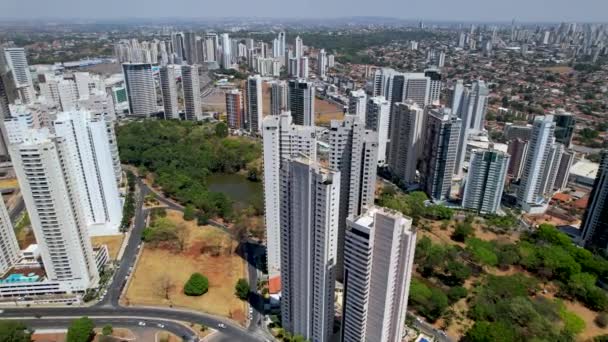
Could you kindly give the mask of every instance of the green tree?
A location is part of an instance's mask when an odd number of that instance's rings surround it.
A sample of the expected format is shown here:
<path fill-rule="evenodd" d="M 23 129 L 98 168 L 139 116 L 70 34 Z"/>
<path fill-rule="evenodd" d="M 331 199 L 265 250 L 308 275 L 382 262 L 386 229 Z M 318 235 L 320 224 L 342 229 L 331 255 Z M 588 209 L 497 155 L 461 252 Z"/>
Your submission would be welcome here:
<path fill-rule="evenodd" d="M 66 342 L 91 342 L 95 335 L 94 329 L 95 326 L 92 320 L 87 317 L 81 317 L 81 318 L 74 320 L 69 327 L 67 333 Z"/>
<path fill-rule="evenodd" d="M 196 210 L 194 206 L 189 204 L 190 205 L 186 205 L 183 212 L 183 219 L 187 221 L 191 221 L 195 219 L 196 214 Z"/>
<path fill-rule="evenodd" d="M 113 333 L 113 329 L 112 325 L 108 324 L 106 324 L 102 329 L 102 335 L 107 336 L 111 335 Z"/>
<path fill-rule="evenodd" d="M 31 342 L 31 335 L 24 324 L 18 321 L 10 320 L 4 320 L 0 322 L 0 341 L 13 342 Z"/>
<path fill-rule="evenodd" d="M 204 294 L 208 291 L 208 285 L 209 287 L 208 279 L 200 273 L 193 273 L 187 282 L 184 287 L 184 294 L 191 296 L 200 296 Z"/>
<path fill-rule="evenodd" d="M 471 224 L 466 222 L 462 223 L 458 223 L 452 235 L 451 236 L 452 240 L 460 242 L 463 242 L 473 234 L 473 228 Z"/>
<path fill-rule="evenodd" d="M 249 294 L 250 288 L 249 284 L 246 279 L 240 278 L 237 282 L 235 286 L 235 293 L 238 298 L 242 300 L 246 300 L 248 298 Z"/>
<path fill-rule="evenodd" d="M 220 122 L 216 124 L 215 128 L 215 132 L 216 136 L 220 138 L 224 138 L 228 136 L 229 132 L 228 130 L 228 126 L 224 122 Z"/>

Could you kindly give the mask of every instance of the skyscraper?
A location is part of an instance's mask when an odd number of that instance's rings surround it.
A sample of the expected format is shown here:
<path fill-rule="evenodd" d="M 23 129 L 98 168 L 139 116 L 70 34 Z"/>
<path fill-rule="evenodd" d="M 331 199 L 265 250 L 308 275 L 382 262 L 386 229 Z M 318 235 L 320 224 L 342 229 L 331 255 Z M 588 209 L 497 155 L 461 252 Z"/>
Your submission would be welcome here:
<path fill-rule="evenodd" d="M 558 110 L 554 115 L 554 120 L 556 125 L 555 130 L 555 137 L 557 142 L 563 144 L 566 148 L 570 148 L 576 124 L 576 120 L 575 116 L 570 113 L 566 112 L 562 110 Z"/>
<path fill-rule="evenodd" d="M 303 42 L 302 40 L 298 35 L 295 39 L 295 58 L 300 59 L 302 56 L 303 58 Z"/>
<path fill-rule="evenodd" d="M 198 63 L 198 53 L 196 45 L 196 34 L 190 31 L 184 33 L 184 45 L 185 59 L 189 65 Z"/>
<path fill-rule="evenodd" d="M 218 57 L 219 51 L 219 46 L 218 37 L 216 33 L 206 33 L 204 37 L 204 42 L 205 62 L 219 62 L 220 58 Z"/>
<path fill-rule="evenodd" d="M 386 163 L 387 153 L 386 154 L 389 136 L 390 108 L 390 103 L 380 96 L 378 97 L 373 97 L 369 98 L 366 107 L 366 128 L 377 132 L 378 136 L 378 165 L 383 165 Z"/>
<path fill-rule="evenodd" d="M 281 311 L 283 327 L 294 335 L 301 335 L 308 340 L 322 342 L 329 341 L 334 326 L 334 295 L 336 272 L 338 212 L 340 189 L 340 173 L 319 166 L 315 161 L 304 158 L 288 159 L 282 171 L 281 194 L 281 284 Z"/>
<path fill-rule="evenodd" d="M 348 108 L 347 113 L 357 116 L 363 121 L 365 121 L 366 113 L 367 96 L 363 89 L 358 90 L 350 92 L 349 97 Z"/>
<path fill-rule="evenodd" d="M 489 150 L 479 149 L 471 151 L 471 159 L 465 185 L 462 204 L 464 208 L 476 211 L 485 214 L 495 214 L 499 208 L 506 178 L 509 159 L 509 155 L 503 152 L 491 149 Z"/>
<path fill-rule="evenodd" d="M 9 81 L 10 70 L 3 63 L 3 56 L 0 56 L 0 157 L 4 158 L 8 157 L 7 134 L 5 127 L 2 124 L 6 118 L 11 118 L 11 113 L 9 105 L 11 101 L 9 97 L 10 88 Z"/>
<path fill-rule="evenodd" d="M 462 121 L 458 151 L 454 173 L 461 174 L 466 152 L 466 148 L 469 137 L 473 134 L 481 133 L 484 130 L 483 123 L 487 109 L 488 91 L 484 81 L 474 81 L 472 88 L 464 88 L 461 100 L 455 100 L 459 105 L 459 111 L 455 113 Z"/>
<path fill-rule="evenodd" d="M 94 117 L 89 111 L 74 111 L 60 113 L 54 123 L 56 137 L 64 144 L 62 158 L 65 161 L 69 159 L 67 170 L 72 174 L 74 181 L 71 187 L 71 191 L 77 191 L 80 200 L 84 221 L 89 226 L 89 235 L 105 235 L 118 234 L 122 216 L 122 207 L 116 179 L 106 124 L 104 117 Z"/>
<path fill-rule="evenodd" d="M 15 87 L 23 104 L 28 104 L 35 100 L 35 92 L 31 75 L 29 69 L 29 65 L 27 61 L 26 52 L 24 48 L 12 47 L 4 48 L 4 59 L 9 69 L 11 70 Z"/>
<path fill-rule="evenodd" d="M 314 126 L 315 122 L 315 113 L 314 109 L 315 99 L 315 89 L 314 84 L 303 79 L 289 80 L 288 96 L 289 108 L 294 119 L 294 124 L 309 126 Z"/>
<path fill-rule="evenodd" d="M 318 54 L 317 61 L 317 73 L 320 79 L 324 79 L 326 77 L 327 63 L 327 58 L 326 53 L 324 49 L 321 49 Z"/>
<path fill-rule="evenodd" d="M 544 205 L 545 205 L 543 176 L 546 168 L 554 133 L 555 125 L 552 115 L 535 117 L 532 134 L 528 147 L 526 158 L 523 166 L 521 178 L 517 193 L 518 202 L 526 212 L 544 212 Z"/>
<path fill-rule="evenodd" d="M 200 85 L 200 81 L 199 70 L 200 66 L 195 64 L 196 65 L 188 65 L 182 66 L 182 81 L 184 100 L 185 116 L 186 120 L 190 120 L 193 121 L 198 119 L 202 114 L 202 109 Z"/>
<path fill-rule="evenodd" d="M 271 115 L 264 118 L 263 123 L 262 135 L 263 139 L 264 185 L 265 218 L 266 230 L 267 261 L 270 280 L 276 278 L 280 275 L 281 267 L 281 231 L 280 186 L 281 182 L 280 171 L 285 164 L 287 158 L 305 155 L 316 161 L 316 143 L 315 126 L 301 126 L 292 124 L 292 117 L 289 112 L 285 112 L 280 115 Z"/>
<path fill-rule="evenodd" d="M 405 103 L 396 103 L 393 108 L 392 114 L 393 122 L 390 138 L 391 142 L 389 152 L 388 164 L 393 175 L 399 177 L 406 185 L 415 181 L 418 160 L 422 152 L 424 115 L 424 110 L 411 100 Z"/>
<path fill-rule="evenodd" d="M 442 75 L 440 71 L 436 69 L 428 69 L 424 71 L 424 75 L 430 79 L 429 93 L 429 97 L 428 102 L 434 105 L 440 105 L 440 98 L 442 86 L 443 84 L 442 79 Z"/>
<path fill-rule="evenodd" d="M 346 218 L 352 215 L 358 216 L 368 207 L 374 204 L 378 151 L 378 138 L 377 133 L 366 129 L 364 122 L 356 116 L 346 115 L 344 120 L 332 120 L 329 131 L 329 142 L 330 146 L 329 165 L 331 169 L 340 171 L 340 198 L 338 236 L 337 276 L 341 279 L 343 268 L 344 233 L 346 226 Z"/>
<path fill-rule="evenodd" d="M 348 218 L 345 247 L 344 295 L 342 341 L 360 341 L 401 342 L 404 334 L 406 312 L 416 244 L 416 232 L 411 219 L 395 211 L 385 208 L 373 207 L 361 215 Z"/>
<path fill-rule="evenodd" d="M 248 76 L 246 88 L 247 118 L 247 124 L 251 134 L 259 134 L 262 128 L 263 110 L 262 81 L 260 75 Z"/>
<path fill-rule="evenodd" d="M 242 92 L 237 89 L 232 89 L 226 93 L 226 109 L 228 125 L 230 129 L 238 130 L 243 128 L 243 105 Z"/>
<path fill-rule="evenodd" d="M 283 112 L 287 110 L 288 96 L 288 91 L 287 82 L 278 80 L 271 83 L 271 91 L 270 98 L 271 106 L 270 115 L 279 115 Z"/>
<path fill-rule="evenodd" d="M 521 177 L 522 170 L 528 149 L 528 142 L 521 139 L 515 139 L 510 141 L 508 147 L 508 152 L 511 157 L 510 157 L 508 169 L 508 174 L 512 179 L 517 180 Z"/>
<path fill-rule="evenodd" d="M 4 275 L 18 260 L 20 250 L 12 223 L 4 201 L 0 199 L 0 274 Z"/>
<path fill-rule="evenodd" d="M 309 75 L 309 61 L 308 57 L 301 57 L 299 60 L 300 67 L 299 68 L 299 77 L 304 79 L 308 79 Z"/>
<path fill-rule="evenodd" d="M 382 68 L 375 71 L 373 82 L 374 86 L 373 91 L 373 96 L 383 96 L 393 105 L 394 103 L 403 102 L 407 100 L 415 101 L 421 108 L 430 104 L 431 79 L 423 73 L 401 73 L 389 68 Z"/>
<path fill-rule="evenodd" d="M 427 115 L 427 120 L 420 174 L 421 178 L 422 188 L 433 201 L 443 201 L 449 198 L 453 173 L 455 164 L 459 137 L 461 126 L 461 120 L 452 115 L 451 110 L 447 108 L 432 108 Z"/>
<path fill-rule="evenodd" d="M 82 211 L 81 202 L 85 200 L 80 198 L 77 191 L 71 191 L 76 185 L 71 165 L 73 158 L 69 157 L 68 142 L 63 138 L 52 137 L 45 129 L 40 130 L 27 130 L 21 142 L 10 146 L 12 160 L 39 249 L 48 280 L 64 282 L 73 291 L 83 291 L 97 284 L 99 278 L 93 254 L 92 247 Z"/>
<path fill-rule="evenodd" d="M 178 96 L 177 91 L 176 76 L 177 70 L 175 69 L 179 66 L 172 65 L 168 65 L 160 68 L 160 72 L 159 72 L 164 111 L 165 119 L 179 119 Z"/>
<path fill-rule="evenodd" d="M 562 191 L 566 188 L 569 178 L 570 174 L 570 170 L 573 164 L 575 157 L 575 152 L 570 150 L 564 150 L 562 154 L 561 160 L 558 169 L 554 184 L 554 190 L 560 192 L 558 191 Z"/>
<path fill-rule="evenodd" d="M 126 87 L 130 113 L 131 115 L 141 117 L 148 117 L 158 112 L 157 107 L 156 91 L 155 84 L 152 72 L 151 64 L 141 63 L 123 63 L 123 70 Z"/>
<path fill-rule="evenodd" d="M 229 69 L 232 68 L 232 57 L 231 44 L 231 40 L 228 33 L 222 33 L 221 36 L 222 52 L 221 67 L 225 69 Z"/>
<path fill-rule="evenodd" d="M 588 206 L 584 216 L 582 226 L 581 243 L 587 247 L 594 247 L 604 249 L 608 249 L 608 151 L 603 151 L 600 165 L 589 200 Z"/>

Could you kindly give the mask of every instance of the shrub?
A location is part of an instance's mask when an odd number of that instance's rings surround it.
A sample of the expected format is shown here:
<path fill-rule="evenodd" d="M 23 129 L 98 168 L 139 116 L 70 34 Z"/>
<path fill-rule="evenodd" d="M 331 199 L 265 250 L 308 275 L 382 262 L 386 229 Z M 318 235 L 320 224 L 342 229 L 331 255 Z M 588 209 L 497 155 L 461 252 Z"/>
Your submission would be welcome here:
<path fill-rule="evenodd" d="M 599 327 L 601 328 L 605 328 L 608 327 L 608 315 L 606 312 L 602 312 L 598 314 L 594 320 L 595 324 Z"/>
<path fill-rule="evenodd" d="M 193 273 L 187 282 L 184 287 L 184 294 L 191 296 L 200 296 L 204 294 L 208 291 L 208 279 L 200 273 Z"/>
<path fill-rule="evenodd" d="M 240 278 L 237 282 L 235 286 L 235 293 L 238 298 L 242 300 L 244 300 L 248 298 L 250 289 L 249 284 L 246 279 Z"/>

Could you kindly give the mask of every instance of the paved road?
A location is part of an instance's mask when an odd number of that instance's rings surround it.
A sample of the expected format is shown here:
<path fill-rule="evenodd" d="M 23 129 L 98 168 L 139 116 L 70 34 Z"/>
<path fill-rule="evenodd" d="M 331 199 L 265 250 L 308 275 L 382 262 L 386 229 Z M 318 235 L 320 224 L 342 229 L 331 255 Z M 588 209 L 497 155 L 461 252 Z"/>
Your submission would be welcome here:
<path fill-rule="evenodd" d="M 102 327 L 107 324 L 111 325 L 115 328 L 140 328 L 145 327 L 139 324 L 144 323 L 146 327 L 152 327 L 170 332 L 182 338 L 187 341 L 191 341 L 196 339 L 195 333 L 189 328 L 181 324 L 170 322 L 163 320 L 157 320 L 145 319 L 141 320 L 133 318 L 117 318 L 95 317 L 90 317 L 94 322 L 96 327 Z M 37 330 L 40 329 L 64 329 L 69 326 L 73 319 L 61 318 L 54 318 L 50 319 L 27 319 L 19 320 L 31 329 Z"/>
<path fill-rule="evenodd" d="M 106 295 L 98 304 L 88 307 L 45 308 L 41 307 L 33 308 L 15 308 L 5 309 L 0 317 L 25 318 L 64 317 L 70 317 L 75 318 L 84 316 L 133 317 L 137 319 L 152 319 L 160 322 L 164 320 L 177 320 L 202 324 L 220 331 L 220 335 L 225 336 L 227 341 L 243 342 L 264 341 L 267 336 L 253 331 L 249 331 L 229 320 L 214 316 L 197 312 L 167 308 L 143 307 L 124 307 L 120 305 L 119 298 L 129 276 L 130 267 L 134 266 L 138 251 L 138 246 L 141 241 L 141 235 L 145 227 L 147 211 L 143 209 L 143 199 L 151 190 L 138 178 L 139 193 L 137 197 L 134 226 L 122 259 Z M 223 324 L 226 328 L 219 328 L 219 324 Z M 172 207 L 179 210 L 173 202 Z M 171 323 L 167 321 L 165 325 Z"/>

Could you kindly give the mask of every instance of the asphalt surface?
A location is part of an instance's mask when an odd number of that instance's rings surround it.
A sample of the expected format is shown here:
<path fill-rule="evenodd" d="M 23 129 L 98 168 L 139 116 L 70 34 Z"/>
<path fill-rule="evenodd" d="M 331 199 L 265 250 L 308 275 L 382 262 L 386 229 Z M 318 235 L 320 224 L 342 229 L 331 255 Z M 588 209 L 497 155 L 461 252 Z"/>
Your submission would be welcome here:
<path fill-rule="evenodd" d="M 267 334 L 255 327 L 251 329 L 246 329 L 227 319 L 198 312 L 168 308 L 144 307 L 124 307 L 119 304 L 120 295 L 126 284 L 131 271 L 134 267 L 141 241 L 141 235 L 145 227 L 147 211 L 143 209 L 143 198 L 152 191 L 138 178 L 139 192 L 137 198 L 134 223 L 128 243 L 105 297 L 98 303 L 90 307 L 68 306 L 64 307 L 8 308 L 0 314 L 0 318 L 18 318 L 25 322 L 33 322 L 41 325 L 47 323 L 49 328 L 63 328 L 67 326 L 64 321 L 56 321 L 57 316 L 67 320 L 84 316 L 95 317 L 129 317 L 129 321 L 134 320 L 138 322 L 142 320 L 149 320 L 169 327 L 173 324 L 170 320 L 202 324 L 219 331 L 214 337 L 213 341 L 232 341 L 236 342 L 263 341 L 267 340 Z M 158 199 L 172 209 L 183 211 L 183 207 L 161 197 L 157 195 Z M 192 331 L 185 335 L 189 338 L 192 336 Z M 181 331 L 180 336 L 186 332 Z"/>

